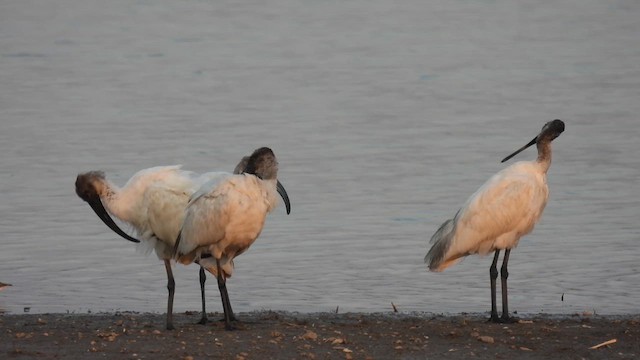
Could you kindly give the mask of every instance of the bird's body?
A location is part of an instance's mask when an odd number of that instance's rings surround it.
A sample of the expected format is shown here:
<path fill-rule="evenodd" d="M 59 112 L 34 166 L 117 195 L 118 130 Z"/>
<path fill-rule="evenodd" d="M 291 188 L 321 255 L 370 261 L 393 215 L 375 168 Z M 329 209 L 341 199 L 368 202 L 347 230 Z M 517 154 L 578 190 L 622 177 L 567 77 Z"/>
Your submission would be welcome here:
<path fill-rule="evenodd" d="M 143 195 L 142 208 L 146 210 L 146 222 L 140 237 L 147 240 L 147 244 L 153 248 L 160 259 L 171 259 L 173 255 L 173 249 L 184 218 L 185 210 L 192 194 L 201 186 L 208 181 L 217 181 L 233 174 L 222 172 L 210 172 L 200 175 L 182 170 L 169 175 L 161 181 L 156 181 L 150 184 Z"/>
<path fill-rule="evenodd" d="M 176 247 L 176 258 L 184 265 L 198 260 L 202 266 L 216 266 L 219 270 L 217 276 L 223 304 L 227 329 L 231 328 L 230 321 L 234 319 L 226 288 L 226 279 L 233 274 L 233 259 L 248 249 L 261 233 L 267 214 L 275 207 L 278 193 L 281 195 L 287 207 L 287 214 L 290 210 L 289 199 L 284 189 L 277 179 L 278 164 L 272 151 L 266 147 L 255 151 L 249 159 L 244 173 L 227 177 L 219 181 L 211 181 L 206 183 L 193 195 L 187 207 L 182 227 Z M 211 254 L 212 258 L 202 258 L 203 253 Z"/>
<path fill-rule="evenodd" d="M 220 172 L 211 172 L 200 175 L 193 172 L 182 170 L 179 165 L 155 167 L 139 171 L 121 188 L 106 179 L 102 172 L 90 172 L 78 176 L 78 182 L 82 184 L 77 186 L 88 186 L 93 187 L 107 212 L 122 221 L 132 226 L 136 233 L 138 238 L 146 241 L 145 246 L 154 250 L 160 259 L 171 259 L 174 244 L 184 217 L 184 211 L 191 195 L 203 184 L 212 179 L 225 177 L 231 174 Z"/>
<path fill-rule="evenodd" d="M 186 255 L 180 256 L 180 261 L 187 264 L 193 261 L 203 253 L 211 253 L 214 258 L 223 260 L 221 264 L 226 276 L 231 277 L 233 270 L 232 259 L 250 247 L 261 233 L 267 214 L 275 207 L 277 200 L 276 180 L 263 180 L 251 174 L 241 174 L 230 177 L 220 182 L 208 182 L 194 195 L 187 208 L 181 235 L 182 239 L 177 249 L 178 253 Z"/>
<path fill-rule="evenodd" d="M 212 181 L 232 175 L 224 172 L 209 172 L 200 175 L 190 171 L 182 170 L 179 165 L 155 167 L 139 171 L 121 188 L 106 179 L 103 172 L 94 171 L 78 175 L 76 183 L 76 192 L 83 199 L 89 203 L 99 217 L 115 232 L 131 240 L 111 219 L 109 214 L 130 225 L 142 241 L 141 246 L 150 251 L 155 251 L 158 258 L 164 261 L 168 279 L 169 296 L 167 316 L 167 329 L 173 329 L 172 319 L 173 295 L 175 287 L 170 262 L 173 256 L 173 250 L 184 216 L 184 211 L 192 194 L 207 181 Z M 201 267 L 200 272 L 203 311 L 201 323 L 206 322 L 206 316 L 204 298 L 204 286 L 205 276 Z M 206 269 L 216 274 L 216 267 Z"/>
<path fill-rule="evenodd" d="M 491 320 L 498 322 L 512 321 L 508 314 L 506 281 L 508 276 L 507 265 L 511 249 L 516 247 L 521 237 L 531 232 L 540 218 L 548 200 L 549 192 L 546 175 L 551 163 L 551 142 L 564 131 L 564 123 L 559 119 L 546 123 L 539 135 L 526 145 L 503 160 L 503 162 L 535 143 L 538 149 L 538 156 L 536 160 L 518 162 L 500 171 L 492 177 L 472 195 L 452 219 L 445 221 L 431 238 L 431 247 L 424 259 L 430 270 L 439 272 L 453 265 L 466 256 L 473 254 L 486 255 L 494 250 L 495 254 L 490 270 L 492 303 Z M 498 318 L 495 299 L 497 271 L 496 264 L 501 250 L 506 250 L 501 271 L 503 310 L 502 318 Z"/>
<path fill-rule="evenodd" d="M 434 244 L 428 255 L 430 271 L 441 271 L 461 260 L 462 257 L 473 254 L 485 255 L 496 250 L 512 249 L 516 247 L 521 237 L 531 232 L 542 214 L 548 198 L 548 188 L 546 178 L 546 170 L 537 162 L 522 161 L 504 169 L 493 176 L 470 197 L 453 219 L 452 225 L 432 238 Z"/>

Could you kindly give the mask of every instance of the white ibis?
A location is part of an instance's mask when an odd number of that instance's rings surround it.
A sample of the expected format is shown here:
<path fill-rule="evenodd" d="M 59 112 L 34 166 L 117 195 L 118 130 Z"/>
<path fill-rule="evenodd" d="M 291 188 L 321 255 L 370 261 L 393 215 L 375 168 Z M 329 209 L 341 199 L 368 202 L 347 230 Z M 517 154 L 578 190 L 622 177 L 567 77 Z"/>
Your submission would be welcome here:
<path fill-rule="evenodd" d="M 234 267 L 233 259 L 248 249 L 257 238 L 262 231 L 266 216 L 276 205 L 277 193 L 282 197 L 289 213 L 290 204 L 287 192 L 277 179 L 278 163 L 271 149 L 264 147 L 254 151 L 249 158 L 244 172 L 239 175 L 234 175 L 220 181 L 211 181 L 202 186 L 192 197 L 188 204 L 182 228 L 176 243 L 176 259 L 185 265 L 198 260 L 202 266 L 213 267 L 215 262 L 218 283 L 224 311 L 225 326 L 227 330 L 234 329 L 230 322 L 235 320 L 226 288 L 226 279 L 232 275 Z M 214 259 L 201 257 L 207 253 L 211 254 Z"/>
<path fill-rule="evenodd" d="M 180 229 L 189 197 L 203 184 L 213 179 L 226 177 L 231 175 L 223 172 L 211 172 L 200 175 L 182 169 L 178 166 L 163 166 L 140 170 L 121 188 L 106 179 L 102 171 L 93 171 L 78 175 L 76 182 L 76 192 L 79 197 L 86 201 L 109 228 L 124 238 L 133 242 L 139 242 L 137 238 L 132 237 L 119 228 L 109 214 L 129 224 L 134 228 L 146 247 L 154 249 L 158 257 L 164 261 L 168 279 L 167 329 L 174 329 L 172 314 L 175 285 L 170 262 L 173 256 L 174 244 Z M 204 284 L 206 277 L 202 266 L 199 273 L 202 298 L 202 316 L 200 323 L 206 323 Z M 245 158 L 235 167 L 238 173 L 244 170 Z"/>
<path fill-rule="evenodd" d="M 494 322 L 508 322 L 515 321 L 508 314 L 507 283 L 508 274 L 507 265 L 511 249 L 516 247 L 521 237 L 531 232 L 541 216 L 549 194 L 546 175 L 551 163 L 551 142 L 564 131 L 565 125 L 562 120 L 553 120 L 545 124 L 539 134 L 527 144 L 501 161 L 504 162 L 535 143 L 539 154 L 536 160 L 518 162 L 500 171 L 492 177 L 472 195 L 452 219 L 445 221 L 431 238 L 432 246 L 424 259 L 431 271 L 439 272 L 456 263 L 467 255 L 476 254 L 484 255 L 496 251 L 490 269 L 492 307 L 490 320 Z M 498 317 L 496 302 L 497 263 L 500 251 L 505 250 L 501 273 L 502 301 L 503 309 L 502 316 Z"/>

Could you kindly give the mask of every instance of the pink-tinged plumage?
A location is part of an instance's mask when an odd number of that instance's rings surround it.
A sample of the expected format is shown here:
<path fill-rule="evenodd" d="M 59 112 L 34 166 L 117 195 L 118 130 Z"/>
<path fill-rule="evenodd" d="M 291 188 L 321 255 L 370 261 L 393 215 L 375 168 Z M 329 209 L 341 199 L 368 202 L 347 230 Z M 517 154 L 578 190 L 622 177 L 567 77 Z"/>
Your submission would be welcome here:
<path fill-rule="evenodd" d="M 78 175 L 76 182 L 76 193 L 91 206 L 99 217 L 115 232 L 127 239 L 136 242 L 142 240 L 141 246 L 154 251 L 159 259 L 163 260 L 167 271 L 169 295 L 167 317 L 167 329 L 173 329 L 172 312 L 175 285 L 170 262 L 173 256 L 173 250 L 184 216 L 184 211 L 192 194 L 204 183 L 233 175 L 228 173 L 218 172 L 211 172 L 200 175 L 189 171 L 182 170 L 180 166 L 162 166 L 142 170 L 133 175 L 129 181 L 121 188 L 108 180 L 102 172 L 94 171 Z M 136 239 L 122 231 L 112 219 L 110 215 L 130 225 L 136 233 Z M 206 322 L 206 316 L 204 298 L 204 286 L 205 276 L 201 267 L 200 273 L 203 312 L 201 323 Z M 207 269 L 216 273 L 215 266 Z M 238 167 L 242 167 L 242 160 Z"/>
<path fill-rule="evenodd" d="M 267 148 L 259 148 L 251 155 L 244 173 L 226 178 L 221 181 L 214 181 L 206 183 L 194 194 L 187 207 L 179 239 L 176 245 L 176 258 L 182 263 L 186 264 L 197 261 L 208 266 L 216 265 L 220 270 L 217 275 L 225 314 L 226 325 L 228 329 L 232 328 L 230 323 L 234 318 L 226 288 L 226 279 L 233 274 L 233 259 L 248 249 L 261 233 L 267 215 L 276 205 L 278 192 L 282 197 L 289 213 L 290 209 L 289 200 L 285 190 L 277 179 L 278 163 L 272 151 Z M 204 253 L 211 254 L 213 258 L 201 258 Z"/>
<path fill-rule="evenodd" d="M 536 160 L 518 162 L 500 171 L 492 177 L 472 195 L 454 217 L 444 222 L 431 238 L 431 247 L 424 259 L 428 266 L 429 270 L 439 272 L 459 262 L 463 257 L 473 254 L 485 255 L 494 251 L 494 259 L 490 269 L 492 297 L 491 321 L 504 322 L 512 320 L 508 314 L 506 280 L 508 276 L 507 265 L 511 249 L 516 247 L 521 237 L 531 232 L 540 218 L 548 200 L 549 192 L 546 175 L 551 163 L 551 142 L 564 131 L 564 123 L 560 120 L 554 120 L 545 124 L 539 135 L 527 144 L 503 160 L 504 162 L 533 144 L 537 144 L 538 156 Z M 506 250 L 502 268 L 503 310 L 502 318 L 498 318 L 495 302 L 495 280 L 497 276 L 496 265 L 500 250 Z"/>
<path fill-rule="evenodd" d="M 433 271 L 442 271 L 460 261 L 462 257 L 473 254 L 485 255 L 499 249 L 511 249 L 516 247 L 521 237 L 531 232 L 542 214 L 548 198 L 548 188 L 546 178 L 546 171 L 536 162 L 519 162 L 494 175 L 477 191 L 467 201 L 455 218 L 455 229 L 445 251 L 437 256 L 427 255 L 430 261 L 429 268 Z M 434 241 L 440 240 L 435 236 Z"/>
<path fill-rule="evenodd" d="M 210 184 L 202 195 L 193 198 L 186 210 L 186 214 L 181 235 L 182 239 L 178 248 L 178 254 L 191 254 L 191 258 L 183 256 L 180 261 L 189 263 L 199 256 L 199 252 L 211 253 L 217 259 L 224 259 L 222 266 L 226 277 L 231 277 L 233 270 L 232 259 L 247 249 L 258 237 L 263 227 L 267 215 L 275 206 L 277 199 L 276 180 L 263 180 L 253 175 L 247 174 L 241 174 L 228 178 L 219 184 Z"/>
<path fill-rule="evenodd" d="M 79 175 L 75 185 L 77 190 L 83 188 L 92 190 L 78 195 L 88 202 L 95 202 L 99 200 L 109 214 L 130 225 L 139 239 L 147 241 L 146 246 L 154 250 L 160 259 L 172 259 L 172 250 L 184 216 L 184 211 L 191 195 L 204 183 L 212 179 L 223 178 L 232 174 L 221 172 L 212 172 L 199 175 L 189 171 L 181 170 L 180 166 L 161 166 L 142 170 L 133 175 L 131 179 L 121 188 L 107 179 L 102 172 L 91 172 Z M 152 247 L 147 243 L 151 241 Z"/>

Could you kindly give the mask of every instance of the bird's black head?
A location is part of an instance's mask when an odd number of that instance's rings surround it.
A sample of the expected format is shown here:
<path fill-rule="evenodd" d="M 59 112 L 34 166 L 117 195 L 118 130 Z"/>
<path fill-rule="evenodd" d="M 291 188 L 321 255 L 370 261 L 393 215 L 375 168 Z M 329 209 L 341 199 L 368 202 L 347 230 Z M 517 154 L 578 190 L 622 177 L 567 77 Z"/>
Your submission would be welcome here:
<path fill-rule="evenodd" d="M 251 156 L 243 158 L 243 160 L 237 165 L 236 170 L 246 162 L 244 169 L 244 173 L 252 174 L 263 180 L 276 180 L 276 185 L 277 191 L 281 196 L 285 203 L 287 215 L 291 210 L 290 200 L 284 187 L 277 178 L 278 166 L 277 160 L 272 150 L 266 147 L 262 147 L 254 151 Z"/>
<path fill-rule="evenodd" d="M 249 160 L 249 156 L 244 156 L 241 160 L 236 166 L 233 172 L 233 174 L 241 174 L 246 171 L 245 170 L 247 166 Z"/>
<path fill-rule="evenodd" d="M 262 179 L 267 180 L 276 179 L 278 170 L 278 162 L 272 150 L 266 147 L 262 147 L 254 151 L 248 160 L 244 171 L 245 173 L 252 174 Z"/>
<path fill-rule="evenodd" d="M 116 233 L 126 239 L 133 242 L 137 243 L 141 242 L 137 239 L 132 237 L 124 232 L 113 220 L 106 210 L 100 198 L 101 194 L 104 196 L 107 191 L 105 187 L 105 174 L 101 171 L 92 171 L 78 175 L 75 185 L 76 187 L 76 194 L 82 199 L 89 204 L 99 218 L 111 229 Z"/>
<path fill-rule="evenodd" d="M 537 142 L 540 143 L 544 141 L 551 141 L 557 138 L 565 129 L 565 125 L 563 121 L 556 118 L 555 120 L 547 122 L 543 127 L 540 133 L 537 138 Z"/>
<path fill-rule="evenodd" d="M 105 176 L 102 171 L 91 171 L 86 173 L 78 175 L 75 184 L 76 190 L 76 194 L 82 199 L 87 202 L 94 201 L 100 198 L 96 186 L 96 181 L 104 180 Z"/>
<path fill-rule="evenodd" d="M 565 125 L 563 121 L 556 119 L 557 120 L 550 121 L 545 124 L 542 129 L 541 132 L 528 143 L 508 156 L 504 158 L 501 162 L 507 161 L 527 148 L 535 144 L 540 148 L 545 146 L 559 136 L 565 129 Z"/>

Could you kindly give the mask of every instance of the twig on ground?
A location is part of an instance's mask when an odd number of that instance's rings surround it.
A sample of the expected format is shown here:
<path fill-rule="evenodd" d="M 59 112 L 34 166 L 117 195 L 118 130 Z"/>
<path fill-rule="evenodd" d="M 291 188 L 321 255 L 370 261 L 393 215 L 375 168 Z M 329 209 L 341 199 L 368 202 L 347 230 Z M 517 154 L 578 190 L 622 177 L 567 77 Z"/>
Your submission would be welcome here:
<path fill-rule="evenodd" d="M 607 341 L 606 341 L 597 345 L 591 347 L 588 349 L 597 349 L 601 347 L 606 346 L 613 344 L 617 342 L 617 339 L 612 339 Z"/>

